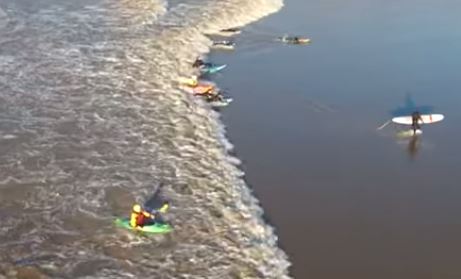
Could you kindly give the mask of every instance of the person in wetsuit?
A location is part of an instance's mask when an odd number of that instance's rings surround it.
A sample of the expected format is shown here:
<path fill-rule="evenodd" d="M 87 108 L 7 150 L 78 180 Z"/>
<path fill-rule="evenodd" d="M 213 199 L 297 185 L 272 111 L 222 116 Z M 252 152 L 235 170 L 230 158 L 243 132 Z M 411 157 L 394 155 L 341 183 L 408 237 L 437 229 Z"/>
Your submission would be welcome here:
<path fill-rule="evenodd" d="M 419 122 L 421 121 L 422 124 L 423 120 L 421 114 L 417 111 L 416 111 L 411 114 L 412 120 L 412 124 L 411 124 L 413 132 L 413 134 L 416 134 L 416 131 L 420 129 L 420 125 Z"/>
<path fill-rule="evenodd" d="M 205 63 L 202 59 L 198 58 L 194 61 L 194 62 L 192 66 L 195 68 L 197 68 L 205 64 Z"/>
<path fill-rule="evenodd" d="M 148 223 L 148 221 L 152 220 L 155 216 L 147 211 L 143 210 L 142 206 L 138 204 L 135 204 L 132 209 L 132 212 L 130 218 L 130 226 L 134 228 L 141 228 Z"/>
<path fill-rule="evenodd" d="M 209 102 L 219 101 L 223 101 L 224 100 L 222 95 L 220 94 L 214 94 L 212 95 L 206 95 L 206 100 Z"/>
<path fill-rule="evenodd" d="M 136 204 L 133 206 L 132 211 L 130 218 L 130 226 L 134 228 L 141 228 L 146 225 L 150 225 L 157 222 L 159 220 L 156 218 L 160 217 L 160 213 L 165 213 L 168 211 L 169 207 L 169 202 L 165 201 L 160 208 L 157 209 L 152 212 L 145 211 L 140 204 Z"/>

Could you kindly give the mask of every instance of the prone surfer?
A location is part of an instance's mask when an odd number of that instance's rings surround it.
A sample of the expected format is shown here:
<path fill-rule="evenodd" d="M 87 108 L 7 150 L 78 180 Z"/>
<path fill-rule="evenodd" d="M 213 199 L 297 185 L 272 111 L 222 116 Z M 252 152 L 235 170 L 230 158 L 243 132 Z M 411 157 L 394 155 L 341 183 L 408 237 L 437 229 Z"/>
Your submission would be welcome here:
<path fill-rule="evenodd" d="M 218 101 L 220 102 L 224 101 L 224 99 L 222 95 L 218 93 L 214 94 L 209 94 L 205 95 L 207 101 L 210 102 Z"/>
<path fill-rule="evenodd" d="M 197 68 L 201 66 L 205 65 L 205 62 L 201 59 L 198 57 L 197 57 L 192 66 L 195 68 Z"/>

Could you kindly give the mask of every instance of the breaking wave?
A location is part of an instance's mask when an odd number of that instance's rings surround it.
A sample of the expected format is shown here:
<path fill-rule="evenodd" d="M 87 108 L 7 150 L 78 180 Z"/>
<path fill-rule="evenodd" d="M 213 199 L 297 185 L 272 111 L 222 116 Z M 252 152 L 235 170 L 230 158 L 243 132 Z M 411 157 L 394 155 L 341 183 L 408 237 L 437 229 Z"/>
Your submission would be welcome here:
<path fill-rule="evenodd" d="M 207 53 L 211 42 L 204 34 L 226 28 L 245 25 L 280 9 L 283 3 L 277 0 L 169 1 L 126 0 L 116 1 L 75 1 L 65 4 L 60 1 L 40 1 L 22 0 L 0 4 L 2 10 L 0 70 L 0 213 L 2 220 L 0 231 L 0 270 L 7 274 L 27 271 L 52 277 L 123 278 L 131 277 L 166 278 L 288 278 L 289 261 L 277 244 L 277 239 L 272 228 L 262 220 L 262 210 L 243 180 L 238 159 L 228 155 L 232 145 L 225 139 L 225 128 L 219 120 L 219 114 L 200 101 L 179 89 L 176 83 L 178 77 L 192 75 L 191 63 L 197 55 Z M 172 201 L 172 208 L 167 217 L 176 229 L 172 234 L 148 237 L 114 228 L 112 222 L 115 216 L 127 215 L 133 202 L 147 200 L 157 189 L 162 184 L 162 193 Z"/>

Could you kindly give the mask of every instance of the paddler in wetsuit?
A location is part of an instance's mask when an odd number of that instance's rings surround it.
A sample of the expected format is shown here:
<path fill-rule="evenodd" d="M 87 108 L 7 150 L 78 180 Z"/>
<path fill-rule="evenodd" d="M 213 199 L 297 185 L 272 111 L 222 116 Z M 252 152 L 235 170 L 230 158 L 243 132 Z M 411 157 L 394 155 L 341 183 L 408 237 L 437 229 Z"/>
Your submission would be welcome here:
<path fill-rule="evenodd" d="M 197 68 L 205 64 L 205 63 L 202 59 L 198 58 L 197 58 L 193 64 L 192 66 L 195 68 Z"/>
<path fill-rule="evenodd" d="M 219 101 L 224 101 L 224 99 L 222 95 L 217 93 L 216 94 L 208 95 L 206 95 L 206 101 L 210 102 Z"/>
<path fill-rule="evenodd" d="M 164 213 L 168 210 L 169 206 L 169 202 L 164 202 L 164 203 L 161 208 L 160 208 L 154 213 L 150 213 L 144 210 L 143 209 L 141 205 L 137 204 L 133 205 L 132 212 L 130 218 L 130 226 L 134 228 L 141 228 L 146 225 L 155 223 L 156 219 L 156 213 Z"/>
<path fill-rule="evenodd" d="M 420 129 L 419 121 L 423 122 L 423 120 L 421 114 L 417 111 L 416 111 L 411 114 L 412 120 L 412 122 L 411 126 L 413 131 L 414 136 L 416 133 L 416 131 Z"/>

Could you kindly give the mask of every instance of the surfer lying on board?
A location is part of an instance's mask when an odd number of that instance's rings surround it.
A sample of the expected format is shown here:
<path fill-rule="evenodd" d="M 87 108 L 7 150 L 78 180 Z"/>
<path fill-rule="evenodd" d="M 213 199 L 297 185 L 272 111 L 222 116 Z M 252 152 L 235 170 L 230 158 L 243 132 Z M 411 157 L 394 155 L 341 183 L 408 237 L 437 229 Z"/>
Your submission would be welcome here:
<path fill-rule="evenodd" d="M 205 67 L 209 67 L 213 66 L 213 64 L 208 62 L 204 62 L 202 59 L 198 58 L 197 58 L 192 65 L 192 67 L 196 68 Z"/>
<path fill-rule="evenodd" d="M 133 205 L 132 212 L 130 218 L 130 226 L 134 228 L 138 228 L 137 227 L 141 228 L 145 225 L 151 224 L 155 223 L 157 216 L 158 213 L 164 213 L 168 210 L 169 206 L 169 202 L 167 201 L 157 210 L 152 211 L 154 212 L 148 212 L 143 209 L 141 205 L 137 204 Z"/>
<path fill-rule="evenodd" d="M 212 66 L 212 64 L 204 61 L 202 59 L 198 58 L 197 58 L 192 65 L 194 68 L 198 68 L 203 66 L 208 67 Z"/>
<path fill-rule="evenodd" d="M 224 97 L 220 94 L 217 93 L 213 94 L 207 94 L 205 95 L 206 99 L 206 101 L 210 102 L 219 101 L 224 101 Z"/>
<path fill-rule="evenodd" d="M 416 111 L 411 114 L 412 120 L 412 122 L 411 126 L 413 131 L 413 134 L 416 134 L 416 131 L 421 129 L 420 128 L 419 121 L 423 122 L 422 116 L 421 116 L 420 112 Z"/>

